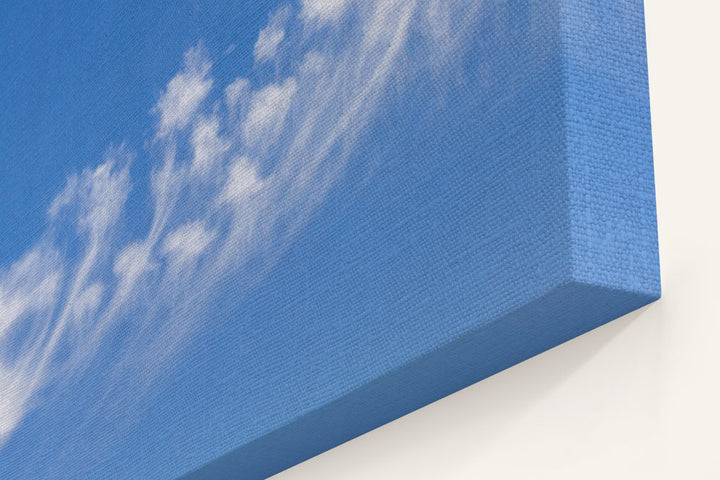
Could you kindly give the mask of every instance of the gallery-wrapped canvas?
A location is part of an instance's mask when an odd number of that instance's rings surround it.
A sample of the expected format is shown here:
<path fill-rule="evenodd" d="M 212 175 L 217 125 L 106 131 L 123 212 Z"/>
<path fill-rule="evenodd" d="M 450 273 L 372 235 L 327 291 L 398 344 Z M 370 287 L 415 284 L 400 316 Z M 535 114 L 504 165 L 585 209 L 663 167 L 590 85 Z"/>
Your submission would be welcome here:
<path fill-rule="evenodd" d="M 207 2 L 85 2 L 61 6 L 37 1 L 0 5 L 0 246 L 0 479 L 265 478 L 658 299 L 660 288 L 643 8 L 641 0 L 373 0 L 221 1 Z"/>

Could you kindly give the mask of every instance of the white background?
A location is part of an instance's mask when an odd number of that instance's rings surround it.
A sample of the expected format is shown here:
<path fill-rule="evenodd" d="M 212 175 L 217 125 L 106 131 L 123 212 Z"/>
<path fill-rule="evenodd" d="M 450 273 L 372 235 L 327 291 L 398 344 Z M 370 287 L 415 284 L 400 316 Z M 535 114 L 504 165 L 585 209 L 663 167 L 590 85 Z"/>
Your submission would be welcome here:
<path fill-rule="evenodd" d="M 276 476 L 277 480 L 374 479 L 656 479 L 720 479 L 720 228 L 720 120 L 720 26 L 720 4 L 714 0 L 646 0 L 646 13 L 663 294 L 662 300 L 527 361 Z"/>

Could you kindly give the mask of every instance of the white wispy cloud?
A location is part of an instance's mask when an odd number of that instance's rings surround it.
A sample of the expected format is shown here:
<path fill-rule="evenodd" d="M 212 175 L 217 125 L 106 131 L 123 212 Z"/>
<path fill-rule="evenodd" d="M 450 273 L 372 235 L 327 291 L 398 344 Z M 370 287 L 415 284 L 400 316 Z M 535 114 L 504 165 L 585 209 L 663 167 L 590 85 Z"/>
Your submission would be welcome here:
<path fill-rule="evenodd" d="M 236 109 L 240 104 L 244 96 L 245 98 L 250 90 L 250 83 L 248 79 L 244 78 L 238 78 L 225 88 L 225 101 L 229 109 L 232 110 Z"/>
<path fill-rule="evenodd" d="M 0 274 L 0 447 L 32 408 L 42 404 L 34 401 L 39 390 L 59 381 L 69 383 L 89 367 L 106 338 L 122 325 L 128 339 L 116 349 L 108 378 L 130 371 L 136 383 L 126 387 L 129 400 L 147 390 L 203 324 L 202 310 L 218 286 L 230 277 L 242 279 L 241 285 L 253 285 L 277 260 L 343 172 L 353 145 L 381 108 L 391 80 L 397 81 L 400 64 L 406 77 L 413 60 L 422 72 L 428 55 L 446 62 L 465 44 L 462 31 L 477 15 L 481 0 L 302 0 L 298 8 L 284 7 L 270 16 L 255 45 L 254 56 L 258 64 L 283 56 L 291 60 L 270 79 L 255 78 L 248 72 L 214 91 L 211 60 L 201 44 L 187 51 L 181 71 L 168 82 L 152 112 L 158 118 L 152 141 L 142 160 L 153 166 L 148 178 L 129 178 L 133 156 L 126 147 L 110 148 L 102 163 L 70 177 L 49 208 L 47 230 L 29 251 Z M 149 184 L 149 198 L 132 204 L 146 209 L 147 232 L 127 231 L 126 217 L 139 214 L 127 205 L 134 184 Z M 424 39 L 431 46 L 414 57 L 408 46 L 412 34 Z M 312 30 L 308 26 L 338 25 L 353 18 L 341 29 Z M 250 258 L 260 258 L 261 268 L 246 266 Z M 68 235 L 74 248 L 67 251 Z"/>
<path fill-rule="evenodd" d="M 248 157 L 239 157 L 233 161 L 228 170 L 228 177 L 225 185 L 220 194 L 219 199 L 221 203 L 236 201 L 260 191 L 262 187 L 262 181 L 258 173 L 256 166 L 252 164 Z"/>
<path fill-rule="evenodd" d="M 140 275 L 153 269 L 154 265 L 151 261 L 151 246 L 144 242 L 137 242 L 126 246 L 119 252 L 114 263 L 113 272 L 121 279 L 121 283 L 130 285 L 134 283 Z"/>
<path fill-rule="evenodd" d="M 213 83 L 212 79 L 207 77 L 210 71 L 211 64 L 205 57 L 202 46 L 198 46 L 188 51 L 185 55 L 185 69 L 170 81 L 157 104 L 156 109 L 160 114 L 160 122 L 158 134 L 163 137 L 176 129 L 182 128 L 188 125 L 203 101 L 209 93 Z"/>
<path fill-rule="evenodd" d="M 260 63 L 271 60 L 276 56 L 278 49 L 286 34 L 285 30 L 285 26 L 290 14 L 290 7 L 285 7 L 276 12 L 271 15 L 267 26 L 259 33 L 257 42 L 254 47 L 254 58 L 255 62 Z"/>
<path fill-rule="evenodd" d="M 230 140 L 225 139 L 219 134 L 220 124 L 220 119 L 217 114 L 206 117 L 204 116 L 198 119 L 194 126 L 191 139 L 193 150 L 193 156 L 191 168 L 192 171 L 201 175 L 205 175 L 211 172 L 231 146 Z"/>
<path fill-rule="evenodd" d="M 244 140 L 248 146 L 254 146 L 258 144 L 273 144 L 282 130 L 294 96 L 297 90 L 297 81 L 293 78 L 288 78 L 281 83 L 268 85 L 261 90 L 253 94 L 250 103 L 248 114 L 243 126 Z"/>
<path fill-rule="evenodd" d="M 333 22 L 338 22 L 347 11 L 352 2 L 351 0 L 302 0 L 302 7 L 300 17 L 309 22 L 315 22 L 320 25 Z"/>
<path fill-rule="evenodd" d="M 64 274 L 62 261 L 58 252 L 44 244 L 35 246 L 5 272 L 0 272 L 0 386 L 0 448 L 19 424 L 30 407 L 30 400 L 45 378 L 45 372 L 40 372 L 37 363 L 43 349 L 43 339 L 47 337 L 51 329 L 52 313 L 58 301 Z M 19 338 L 16 332 L 32 319 L 31 334 Z"/>
<path fill-rule="evenodd" d="M 27 405 L 34 393 L 34 379 L 30 376 L 25 376 L 23 371 L 19 366 L 15 366 L 8 368 L 0 364 L 0 383 L 3 387 L 3 393 L 0 397 L 0 446 L 4 444 L 8 439 L 11 433 L 17 428 L 27 411 Z"/>
<path fill-rule="evenodd" d="M 62 275 L 59 257 L 55 252 L 49 251 L 45 248 L 40 247 L 32 250 L 10 267 L 9 271 L 0 277 L 0 313 L 0 341 L 6 340 L 3 334 L 15 326 L 18 321 L 27 315 L 46 312 L 53 306 L 59 287 Z M 9 345 L 0 343 L 0 344 L 8 349 Z"/>
<path fill-rule="evenodd" d="M 198 220 L 187 222 L 168 234 L 164 240 L 163 253 L 170 258 L 170 261 L 175 265 L 181 265 L 194 260 L 206 249 L 216 236 L 215 232 L 207 230 L 203 222 Z"/>

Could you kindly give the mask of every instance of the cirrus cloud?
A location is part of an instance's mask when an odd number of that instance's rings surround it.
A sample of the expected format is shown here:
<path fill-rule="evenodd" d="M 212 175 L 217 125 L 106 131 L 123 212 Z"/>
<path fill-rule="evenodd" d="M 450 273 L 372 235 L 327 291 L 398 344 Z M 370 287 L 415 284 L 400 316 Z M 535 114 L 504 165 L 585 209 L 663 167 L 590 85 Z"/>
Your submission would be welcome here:
<path fill-rule="evenodd" d="M 134 156 L 124 146 L 109 149 L 104 161 L 68 178 L 66 185 L 49 207 L 46 232 L 22 257 L 0 273 L 0 346 L 15 353 L 0 356 L 0 448 L 31 409 L 43 403 L 33 401 L 42 388 L 82 376 L 109 336 L 121 328 L 130 333 L 111 353 L 114 371 L 107 372 L 108 382 L 119 371 L 134 372 L 135 384 L 126 386 L 129 399 L 148 390 L 204 323 L 195 313 L 228 278 L 242 278 L 248 286 L 259 280 L 257 270 L 246 268 L 251 256 L 270 268 L 341 176 L 353 146 L 378 112 L 401 61 L 405 67 L 413 53 L 407 46 L 412 35 L 422 36 L 431 44 L 435 58 L 449 58 L 462 42 L 453 36 L 453 18 L 476 16 L 480 0 L 432 0 L 302 0 L 297 18 L 287 6 L 272 14 L 267 27 L 260 32 L 253 53 L 258 64 L 283 56 L 294 60 L 265 82 L 248 72 L 214 92 L 211 58 L 201 43 L 186 52 L 182 69 L 168 83 L 151 111 L 157 120 L 151 148 L 138 154 L 153 169 L 146 178 L 131 178 L 130 167 Z M 306 31 L 308 25 L 341 24 L 352 10 L 353 20 L 344 31 L 329 31 L 321 38 L 294 33 Z M 127 202 L 136 184 L 148 185 L 149 197 L 139 202 Z M 126 219 L 141 213 L 149 219 L 146 231 L 128 227 Z M 415 58 L 421 71 L 424 58 Z"/>

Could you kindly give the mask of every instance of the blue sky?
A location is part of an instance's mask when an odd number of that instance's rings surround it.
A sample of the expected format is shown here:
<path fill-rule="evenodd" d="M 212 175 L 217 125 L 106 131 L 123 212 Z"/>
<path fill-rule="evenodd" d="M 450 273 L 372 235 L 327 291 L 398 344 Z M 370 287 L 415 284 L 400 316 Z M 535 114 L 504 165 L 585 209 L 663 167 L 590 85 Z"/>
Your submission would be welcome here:
<path fill-rule="evenodd" d="M 233 8 L 231 2 L 186 3 L 178 8 L 176 2 L 74 2 L 71 8 L 61 2 L 11 2 L 3 2 L 0 23 L 0 56 L 3 60 L 0 76 L 2 111 L 0 115 L 0 169 L 0 204 L 4 205 L 0 226 L 5 234 L 0 255 L 0 265 L 6 265 L 22 253 L 30 240 L 42 232 L 45 225 L 44 211 L 65 182 L 66 177 L 98 161 L 110 144 L 126 143 L 136 150 L 142 150 L 144 140 L 152 134 L 154 118 L 147 114 L 166 83 L 176 72 L 183 53 L 202 39 L 206 48 L 219 58 L 226 49 L 235 46 L 234 54 L 214 66 L 214 75 L 233 75 L 230 70 L 251 71 L 253 43 L 270 10 L 280 2 L 242 2 Z"/>
<path fill-rule="evenodd" d="M 420 353 L 399 347 L 408 334 L 420 348 L 431 334 L 449 338 L 479 314 L 487 318 L 509 306 L 498 300 L 490 310 L 476 311 L 487 297 L 472 286 L 485 281 L 496 291 L 524 285 L 524 265 L 501 263 L 481 269 L 467 253 L 489 251 L 502 260 L 522 246 L 548 262 L 532 266 L 539 277 L 553 271 L 552 242 L 526 243 L 544 236 L 543 217 L 521 211 L 507 228 L 521 232 L 502 244 L 484 234 L 515 207 L 510 202 L 476 208 L 496 185 L 521 185 L 527 195 L 557 176 L 553 169 L 520 168 L 511 160 L 520 153 L 542 160 L 548 151 L 523 152 L 541 129 L 519 130 L 534 122 L 542 125 L 554 102 L 539 102 L 526 87 L 553 89 L 556 76 L 536 76 L 537 71 L 556 68 L 556 45 L 542 45 L 513 59 L 528 67 L 518 78 L 491 54 L 551 20 L 527 7 L 510 14 L 501 6 L 481 8 L 481 1 L 305 0 L 298 2 L 142 2 L 120 7 L 97 1 L 67 5 L 4 3 L 0 11 L 0 173 L 0 227 L 4 233 L 0 261 L 0 476 L 59 478 L 169 478 L 194 468 Z M 526 103 L 527 115 L 502 116 L 506 104 Z M 475 35 L 479 22 L 485 22 L 484 36 Z"/>

